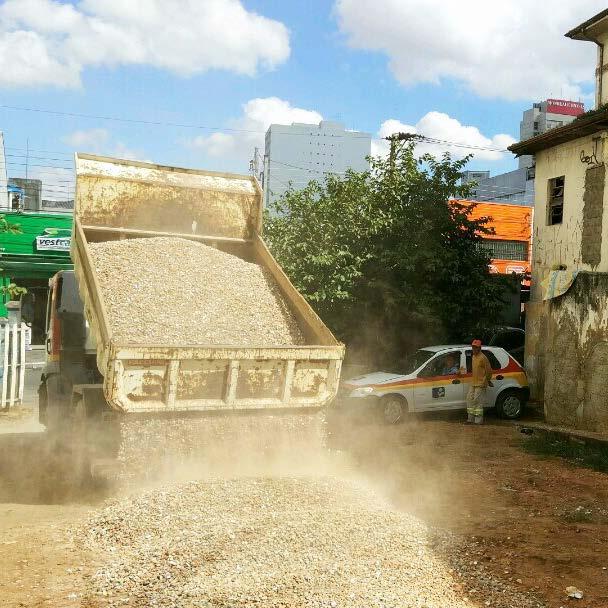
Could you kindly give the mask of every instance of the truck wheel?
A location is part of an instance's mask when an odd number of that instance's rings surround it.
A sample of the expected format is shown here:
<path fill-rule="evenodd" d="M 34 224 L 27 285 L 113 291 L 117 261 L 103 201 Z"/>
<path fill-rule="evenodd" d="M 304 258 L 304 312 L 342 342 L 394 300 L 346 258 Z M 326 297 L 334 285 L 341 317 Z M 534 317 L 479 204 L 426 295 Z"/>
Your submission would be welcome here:
<path fill-rule="evenodd" d="M 394 394 L 392 395 L 387 395 L 380 400 L 380 410 L 384 423 L 388 425 L 395 425 L 403 422 L 408 409 L 406 399 L 398 395 Z"/>
<path fill-rule="evenodd" d="M 496 403 L 496 410 L 499 416 L 506 419 L 516 419 L 520 417 L 522 413 L 525 404 L 520 392 L 514 389 L 509 389 L 502 392 L 498 397 Z"/>

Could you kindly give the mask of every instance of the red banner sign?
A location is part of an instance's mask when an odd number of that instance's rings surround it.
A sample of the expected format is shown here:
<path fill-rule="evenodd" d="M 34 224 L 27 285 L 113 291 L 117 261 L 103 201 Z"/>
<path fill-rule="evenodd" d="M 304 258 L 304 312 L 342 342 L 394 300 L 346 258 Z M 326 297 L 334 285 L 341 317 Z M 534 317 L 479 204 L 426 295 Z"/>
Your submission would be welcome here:
<path fill-rule="evenodd" d="M 546 99 L 547 107 L 547 112 L 565 115 L 577 116 L 585 112 L 583 102 L 576 102 L 567 100 L 551 99 Z"/>

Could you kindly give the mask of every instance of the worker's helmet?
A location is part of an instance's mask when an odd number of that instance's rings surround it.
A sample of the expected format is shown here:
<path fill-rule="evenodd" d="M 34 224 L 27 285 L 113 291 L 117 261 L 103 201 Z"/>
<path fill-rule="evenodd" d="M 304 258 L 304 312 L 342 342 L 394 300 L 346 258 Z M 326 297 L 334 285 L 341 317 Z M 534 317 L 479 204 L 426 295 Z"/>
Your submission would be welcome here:
<path fill-rule="evenodd" d="M 482 345 L 482 344 L 481 340 L 477 339 L 474 339 L 471 344 L 472 346 L 477 347 L 481 347 Z"/>

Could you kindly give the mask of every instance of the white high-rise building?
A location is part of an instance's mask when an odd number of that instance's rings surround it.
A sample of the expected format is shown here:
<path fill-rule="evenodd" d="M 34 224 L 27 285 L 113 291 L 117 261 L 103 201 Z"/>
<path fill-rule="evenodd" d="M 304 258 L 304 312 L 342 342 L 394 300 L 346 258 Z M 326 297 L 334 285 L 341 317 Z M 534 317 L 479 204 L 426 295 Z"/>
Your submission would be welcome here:
<path fill-rule="evenodd" d="M 371 134 L 362 132 L 347 131 L 340 122 L 322 121 L 318 124 L 294 123 L 290 125 L 272 124 L 266 132 L 264 167 L 264 202 L 266 206 L 280 196 L 288 189 L 290 184 L 296 189 L 304 188 L 311 180 L 323 181 L 325 175 L 329 173 L 342 174 L 348 170 L 365 171 L 370 167 L 367 158 L 371 152 Z"/>

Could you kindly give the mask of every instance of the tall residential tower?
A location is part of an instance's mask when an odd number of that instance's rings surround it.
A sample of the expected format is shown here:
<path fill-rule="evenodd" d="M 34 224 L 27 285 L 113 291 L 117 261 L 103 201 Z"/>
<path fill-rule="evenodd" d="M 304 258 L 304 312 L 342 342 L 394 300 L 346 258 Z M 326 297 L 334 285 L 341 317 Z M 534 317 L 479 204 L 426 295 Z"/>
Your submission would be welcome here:
<path fill-rule="evenodd" d="M 362 132 L 347 131 L 340 122 L 322 121 L 318 124 L 293 123 L 289 125 L 272 124 L 266 132 L 264 167 L 264 204 L 267 206 L 287 190 L 290 184 L 296 189 L 303 188 L 312 180 L 322 180 L 327 173 L 342 174 L 347 170 L 364 171 L 370 167 L 367 158 L 371 152 L 371 134 Z"/>
<path fill-rule="evenodd" d="M 512 171 L 483 179 L 477 179 L 478 184 L 470 198 L 480 201 L 493 201 L 532 206 L 534 202 L 534 157 L 529 155 L 519 157 L 519 168 Z M 551 130 L 565 125 L 571 122 L 584 112 L 584 104 L 580 102 L 554 99 L 549 99 L 533 104 L 532 108 L 524 111 L 520 125 L 520 140 L 523 141 Z M 467 179 L 465 175 L 463 182 Z"/>
<path fill-rule="evenodd" d="M 544 102 L 534 103 L 532 108 L 524 111 L 522 119 L 520 123 L 520 141 L 524 141 L 538 135 L 555 128 L 563 126 L 571 122 L 578 116 L 584 112 L 584 103 L 566 100 L 548 99 Z M 532 166 L 534 164 L 532 156 L 527 155 L 519 158 L 519 168 Z"/>

